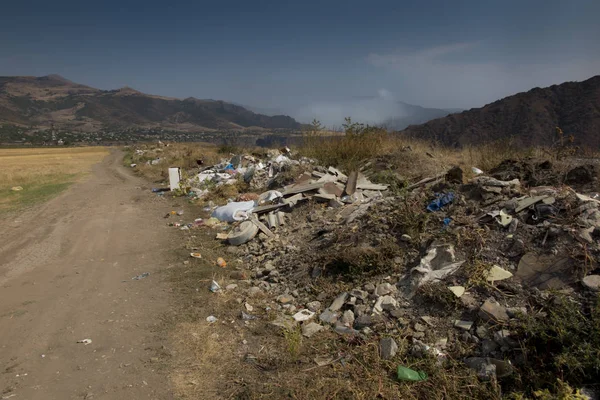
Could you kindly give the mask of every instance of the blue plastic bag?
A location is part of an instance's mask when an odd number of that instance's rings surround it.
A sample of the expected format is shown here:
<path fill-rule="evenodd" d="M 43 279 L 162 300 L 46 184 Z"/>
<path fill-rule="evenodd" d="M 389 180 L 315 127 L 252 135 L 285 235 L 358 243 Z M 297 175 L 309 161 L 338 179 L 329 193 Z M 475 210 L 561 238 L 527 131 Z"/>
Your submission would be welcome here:
<path fill-rule="evenodd" d="M 455 196 L 453 192 L 449 192 L 449 193 L 442 195 L 439 196 L 428 205 L 426 209 L 431 212 L 437 211 L 439 210 L 446 205 L 452 203 L 454 199 Z"/>

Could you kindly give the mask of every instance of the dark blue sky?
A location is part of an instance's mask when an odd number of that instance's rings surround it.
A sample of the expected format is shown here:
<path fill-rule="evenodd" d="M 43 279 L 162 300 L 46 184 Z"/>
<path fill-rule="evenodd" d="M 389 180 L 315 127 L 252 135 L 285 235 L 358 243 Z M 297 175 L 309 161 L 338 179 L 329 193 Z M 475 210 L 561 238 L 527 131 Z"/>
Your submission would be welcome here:
<path fill-rule="evenodd" d="M 360 118 L 378 118 L 391 100 L 400 100 L 426 106 L 460 108 L 475 107 L 516 92 L 570 80 L 582 80 L 600 73 L 600 0 L 408 1 L 228 1 L 70 1 L 22 1 L 3 4 L 0 16 L 0 75 L 44 75 L 56 73 L 74 81 L 107 90 L 127 85 L 144 92 L 168 96 L 222 99 L 253 106 L 279 109 L 305 119 L 316 115 L 330 122 L 349 112 Z M 367 104 L 355 99 L 370 95 L 379 100 L 376 104 Z"/>

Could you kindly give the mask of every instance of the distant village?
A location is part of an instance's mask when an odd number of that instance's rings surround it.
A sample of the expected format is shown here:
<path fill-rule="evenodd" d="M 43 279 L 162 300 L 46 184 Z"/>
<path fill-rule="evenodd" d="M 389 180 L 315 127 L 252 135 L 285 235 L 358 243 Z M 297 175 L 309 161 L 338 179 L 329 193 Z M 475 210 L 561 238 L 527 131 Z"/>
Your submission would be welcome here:
<path fill-rule="evenodd" d="M 253 132 L 226 131 L 216 132 L 187 132 L 166 130 L 161 128 L 153 129 L 135 128 L 102 130 L 94 132 L 77 132 L 61 129 L 34 129 L 13 125 L 0 125 L 0 146 L 40 146 L 105 145 L 131 144 L 137 142 L 155 141 L 159 140 L 175 142 L 204 142 L 222 144 L 231 144 L 241 146 L 255 146 L 266 147 L 299 144 L 302 140 L 302 132 L 292 132 L 284 130 Z"/>

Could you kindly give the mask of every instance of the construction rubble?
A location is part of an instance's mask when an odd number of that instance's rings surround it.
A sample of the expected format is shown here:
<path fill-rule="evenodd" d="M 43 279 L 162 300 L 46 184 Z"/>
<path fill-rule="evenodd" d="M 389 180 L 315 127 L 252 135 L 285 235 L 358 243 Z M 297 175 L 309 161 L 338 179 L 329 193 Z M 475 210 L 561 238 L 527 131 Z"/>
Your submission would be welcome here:
<path fill-rule="evenodd" d="M 568 296 L 571 302 L 585 303 L 600 290 L 600 278 L 596 263 L 600 233 L 600 198 L 595 175 L 579 171 L 567 173 L 568 187 L 547 163 L 531 164 L 507 161 L 486 174 L 475 167 L 467 179 L 459 167 L 407 184 L 401 191 L 390 191 L 388 185 L 370 181 L 370 167 L 344 172 L 305 158 L 294 159 L 288 150 L 272 152 L 266 161 L 250 156 L 236 156 L 216 166 L 206 167 L 187 184 L 200 200 L 212 189 L 206 182 L 216 185 L 232 184 L 241 179 L 251 189 L 227 204 L 207 204 L 205 217 L 181 228 L 206 229 L 224 244 L 222 257 L 227 260 L 226 275 L 231 278 L 215 290 L 215 295 L 232 292 L 240 304 L 240 317 L 246 325 L 264 324 L 283 329 L 300 329 L 307 341 L 331 334 L 378 342 L 382 359 L 393 360 L 400 340 L 407 340 L 413 357 L 436 357 L 441 364 L 449 357 L 459 357 L 481 380 L 509 379 L 516 369 L 531 367 L 518 321 L 544 313 L 545 305 L 560 295 Z M 299 173 L 286 181 L 279 178 L 290 171 Z M 265 318 L 267 312 L 276 312 L 276 318 Z"/>

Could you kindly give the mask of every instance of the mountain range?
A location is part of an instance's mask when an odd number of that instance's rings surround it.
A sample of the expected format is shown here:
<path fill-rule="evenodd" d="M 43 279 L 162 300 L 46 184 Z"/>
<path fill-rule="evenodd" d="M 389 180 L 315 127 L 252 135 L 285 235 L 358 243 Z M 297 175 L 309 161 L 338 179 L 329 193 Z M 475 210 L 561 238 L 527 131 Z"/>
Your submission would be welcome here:
<path fill-rule="evenodd" d="M 411 126 L 400 132 L 405 135 L 439 142 L 446 145 L 455 146 L 484 143 L 511 138 L 515 144 L 526 146 L 541 145 L 551 145 L 557 140 L 556 127 L 560 127 L 567 136 L 573 135 L 575 144 L 596 148 L 600 148 L 600 74 L 581 82 L 569 82 L 544 88 L 537 88 L 510 96 L 481 107 L 439 118 L 420 125 Z"/>
<path fill-rule="evenodd" d="M 255 113 L 241 106 L 223 101 L 197 99 L 192 97 L 181 100 L 173 98 L 145 94 L 128 87 L 115 90 L 102 90 L 75 83 L 56 74 L 40 77 L 17 76 L 13 77 L 0 77 L 0 123 L 11 124 L 41 129 L 53 126 L 68 129 L 92 132 L 103 129 L 130 128 L 160 128 L 184 131 L 247 130 L 267 129 L 272 130 L 282 129 L 295 130 L 302 128 L 301 124 L 291 117 L 283 115 L 268 116 Z"/>

